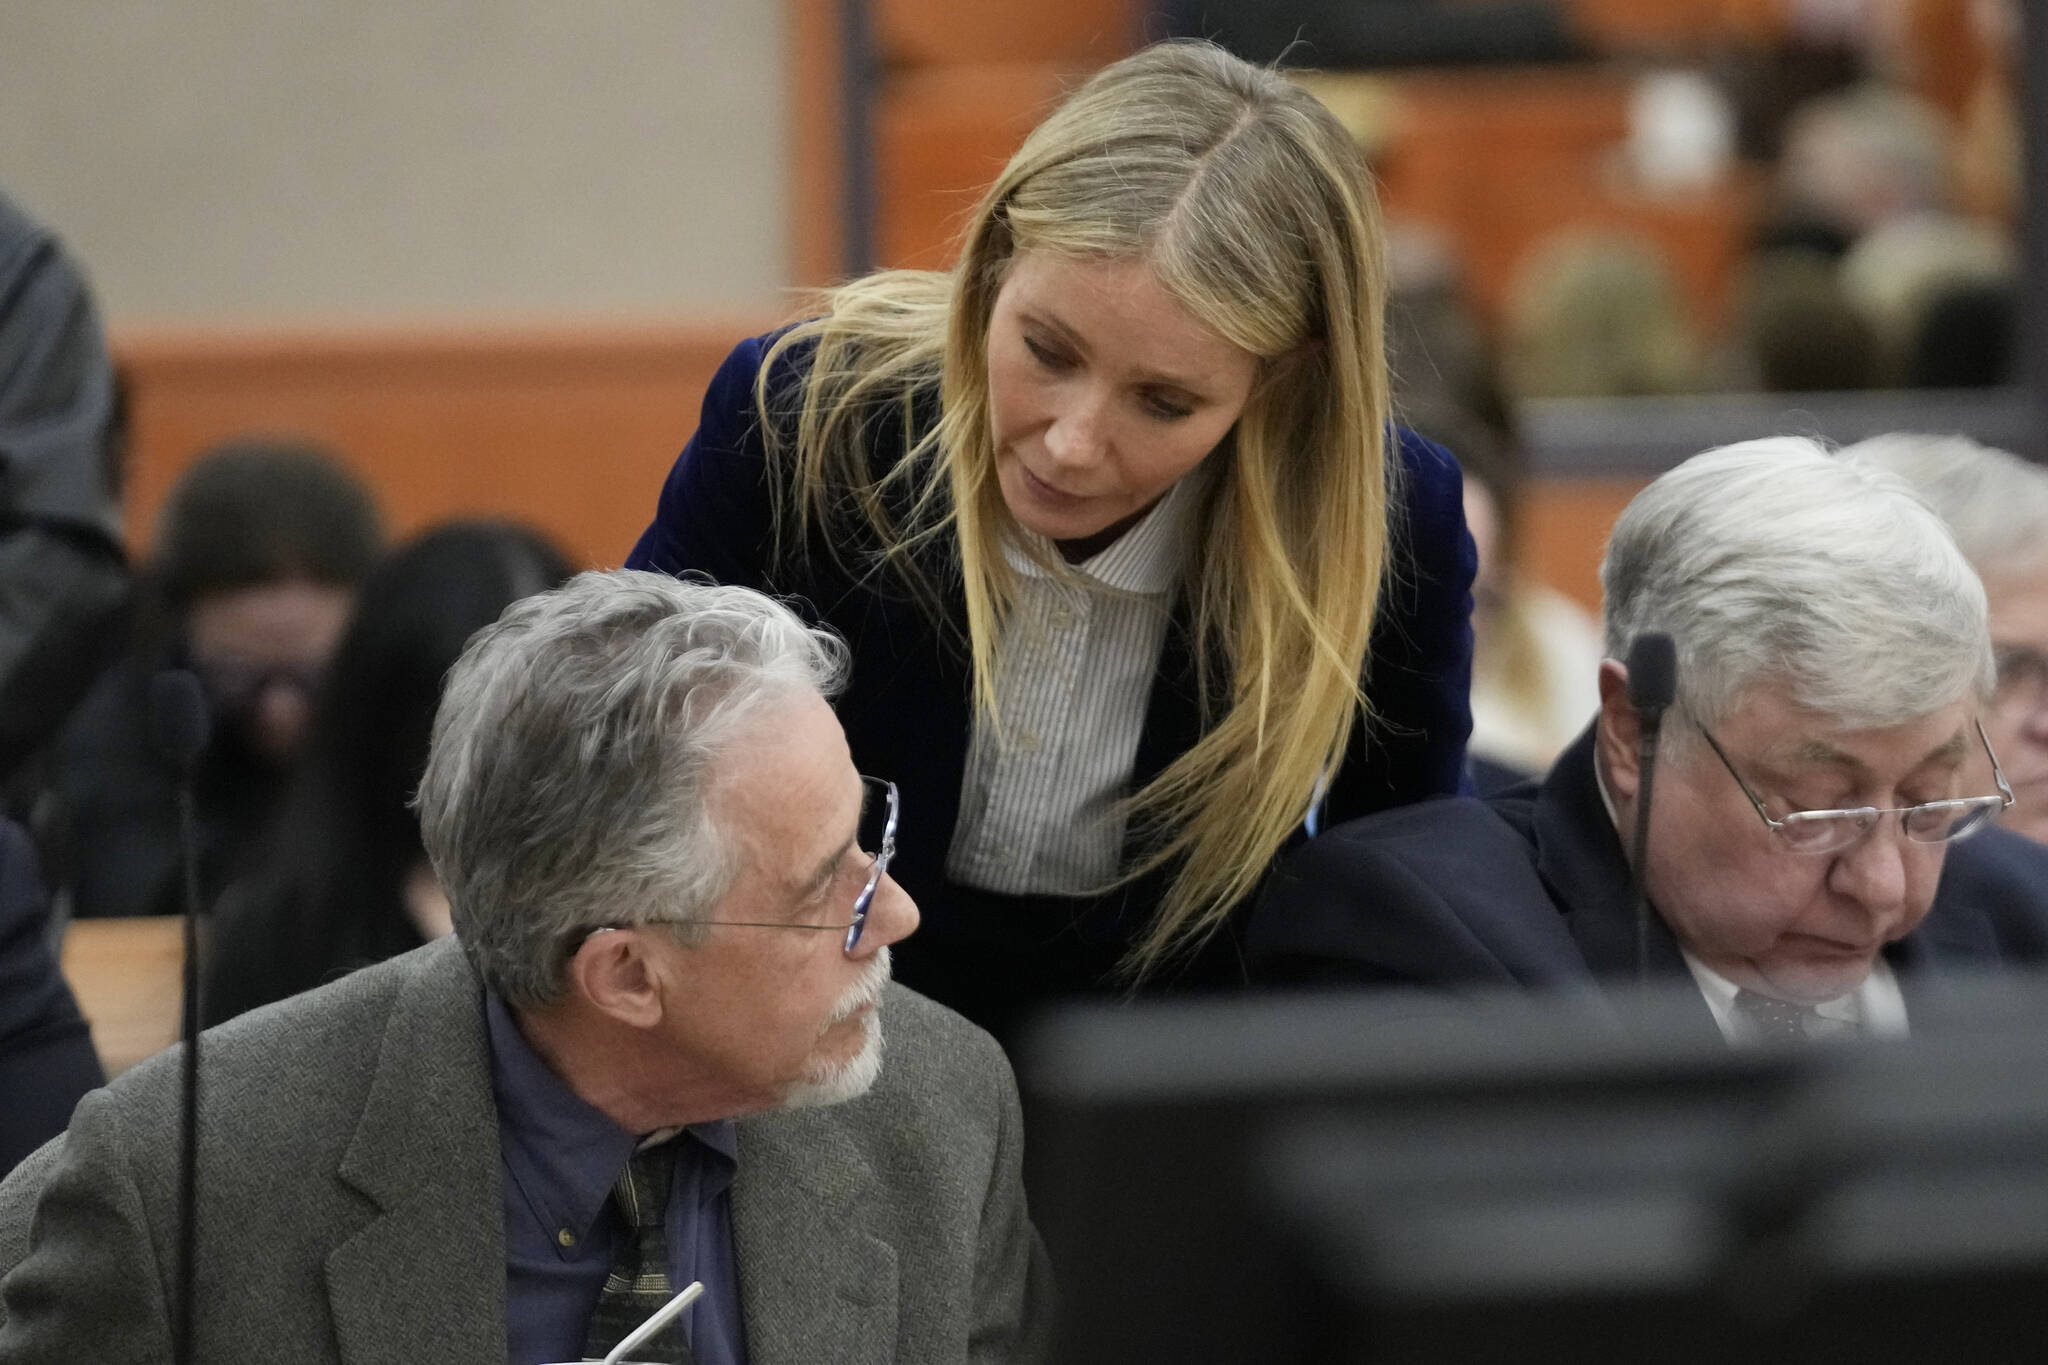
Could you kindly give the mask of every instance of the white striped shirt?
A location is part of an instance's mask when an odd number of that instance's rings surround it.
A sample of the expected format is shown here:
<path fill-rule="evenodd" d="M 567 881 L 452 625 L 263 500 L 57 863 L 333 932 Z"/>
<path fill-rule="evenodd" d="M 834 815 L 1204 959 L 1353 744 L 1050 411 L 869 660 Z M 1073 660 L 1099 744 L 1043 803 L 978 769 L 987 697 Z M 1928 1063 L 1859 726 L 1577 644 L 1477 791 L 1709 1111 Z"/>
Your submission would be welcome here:
<path fill-rule="evenodd" d="M 1128 794 L 1140 734 L 1202 492 L 1199 476 L 1188 476 L 1109 548 L 1075 567 L 1084 582 L 1053 576 L 1013 543 L 1004 548 L 1019 577 L 1017 602 L 999 643 L 995 690 L 1000 729 L 976 715 L 946 873 L 957 882 L 1000 893 L 1086 894 L 1100 891 L 1120 873 L 1125 823 L 1116 805 Z M 1017 527 L 1012 534 L 1055 556 L 1052 545 Z"/>

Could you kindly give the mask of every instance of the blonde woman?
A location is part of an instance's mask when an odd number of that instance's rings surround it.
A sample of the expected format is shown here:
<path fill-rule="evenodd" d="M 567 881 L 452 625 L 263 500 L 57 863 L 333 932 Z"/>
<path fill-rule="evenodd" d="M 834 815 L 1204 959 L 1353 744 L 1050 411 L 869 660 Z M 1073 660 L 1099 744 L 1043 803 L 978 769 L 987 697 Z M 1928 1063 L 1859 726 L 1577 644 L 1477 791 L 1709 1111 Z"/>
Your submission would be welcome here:
<path fill-rule="evenodd" d="M 1206 43 L 1151 47 L 1095 75 L 1039 126 L 986 194 L 951 274 L 884 272 L 839 288 L 816 320 L 741 345 L 721 370 L 630 565 L 711 577 L 797 597 L 853 645 L 852 685 L 838 705 L 857 767 L 901 789 L 894 875 L 921 904 L 925 927 L 896 951 L 900 978 L 1002 1033 L 1022 1008 L 1055 995 L 1138 984 L 1219 987 L 1242 983 L 1235 929 L 1274 856 L 1307 827 L 1459 788 L 1468 723 L 1470 551 L 1452 459 L 1388 423 L 1382 240 L 1371 185 L 1343 128 L 1305 92 Z"/>

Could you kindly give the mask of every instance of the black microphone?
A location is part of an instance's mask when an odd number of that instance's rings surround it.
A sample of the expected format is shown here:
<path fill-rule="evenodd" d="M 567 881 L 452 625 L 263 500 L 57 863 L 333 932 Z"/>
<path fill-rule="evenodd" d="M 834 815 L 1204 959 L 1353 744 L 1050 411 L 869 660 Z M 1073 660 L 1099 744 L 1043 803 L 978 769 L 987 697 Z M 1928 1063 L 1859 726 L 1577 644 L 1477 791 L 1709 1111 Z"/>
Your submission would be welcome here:
<path fill-rule="evenodd" d="M 182 1039 L 184 1043 L 181 1115 L 179 1252 L 173 1326 L 173 1362 L 189 1365 L 194 1361 L 194 1318 L 196 1303 L 197 1127 L 201 1009 L 198 936 L 200 906 L 194 777 L 210 736 L 210 714 L 201 684 L 191 671 L 175 669 L 160 672 L 151 679 L 148 722 L 150 743 L 173 777 L 178 811 L 184 889 Z"/>
<path fill-rule="evenodd" d="M 1636 899 L 1636 952 L 1639 989 L 1647 989 L 1649 974 L 1649 903 L 1646 884 L 1648 838 L 1655 770 L 1664 711 L 1675 701 L 1677 678 L 1676 648 L 1672 639 L 1667 633 L 1651 631 L 1638 634 L 1631 643 L 1626 663 L 1628 671 L 1627 696 L 1638 717 L 1638 788 L 1633 839 L 1632 876 Z"/>

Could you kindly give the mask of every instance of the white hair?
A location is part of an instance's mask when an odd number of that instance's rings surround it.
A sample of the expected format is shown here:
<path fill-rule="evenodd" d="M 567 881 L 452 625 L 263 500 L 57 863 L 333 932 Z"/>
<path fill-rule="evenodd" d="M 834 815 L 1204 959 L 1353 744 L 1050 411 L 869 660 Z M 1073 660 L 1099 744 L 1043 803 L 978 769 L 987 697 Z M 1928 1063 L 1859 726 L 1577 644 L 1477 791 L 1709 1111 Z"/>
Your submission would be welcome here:
<path fill-rule="evenodd" d="M 2048 471 L 2015 455 L 1980 444 L 1966 437 L 1891 432 L 1843 449 L 1843 456 L 1902 477 L 1946 522 L 1962 551 L 1981 576 L 1988 577 L 2002 571 L 2048 572 Z"/>
<path fill-rule="evenodd" d="M 1918 719 L 1966 697 L 1988 698 L 1995 678 L 1983 587 L 1942 522 L 1903 480 L 1797 437 L 1776 437 L 1724 447 L 1695 456 L 1657 479 L 1625 509 L 1611 536 L 1602 566 L 1606 650 L 1621 659 L 1640 631 L 1667 631 L 1678 648 L 1680 702 L 1705 726 L 1721 724 L 1757 684 L 1784 687 L 1792 700 L 1853 728 L 1875 728 Z"/>
<path fill-rule="evenodd" d="M 765 714 L 811 693 L 829 696 L 845 676 L 846 648 L 833 633 L 808 626 L 786 607 L 751 590 L 626 570 L 582 573 L 558 589 L 513 603 L 495 624 L 476 634 L 448 676 L 417 801 L 425 847 L 450 900 L 457 934 L 482 980 L 512 1006 L 539 1008 L 563 993 L 567 960 L 589 932 L 608 925 L 689 922 L 706 916 L 737 874 L 736 849 L 714 822 L 711 782 L 727 748 L 755 731 Z"/>
<path fill-rule="evenodd" d="M 891 953 L 886 945 L 873 955 L 855 983 L 843 995 L 823 1025 L 827 1029 L 864 1009 L 862 1042 L 856 1054 L 840 1063 L 813 1064 L 805 1076 L 782 1097 L 780 1109 L 822 1107 L 845 1102 L 865 1094 L 880 1076 L 884 1049 L 884 1036 L 880 1016 L 881 999 L 891 977 Z"/>

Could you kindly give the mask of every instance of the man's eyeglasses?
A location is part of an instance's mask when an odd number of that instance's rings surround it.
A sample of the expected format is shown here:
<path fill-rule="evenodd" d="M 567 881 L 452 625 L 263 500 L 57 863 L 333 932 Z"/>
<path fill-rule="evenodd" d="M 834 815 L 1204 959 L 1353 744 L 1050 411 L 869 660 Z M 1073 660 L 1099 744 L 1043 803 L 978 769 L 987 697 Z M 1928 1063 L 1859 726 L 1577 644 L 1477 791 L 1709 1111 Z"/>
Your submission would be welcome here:
<path fill-rule="evenodd" d="M 895 855 L 899 805 L 898 790 L 893 782 L 862 775 L 863 803 L 855 846 L 870 857 L 862 889 L 854 900 L 850 921 L 820 924 L 770 921 L 694 920 L 677 922 L 678 927 L 755 927 L 823 931 L 844 931 L 843 952 L 852 953 L 862 938 L 865 922 L 881 879 Z M 591 935 L 637 926 L 611 925 L 592 930 Z"/>
<path fill-rule="evenodd" d="M 1980 721 L 1975 725 L 2000 794 L 1932 801 L 1902 808 L 1857 807 L 1848 809 L 1797 811 L 1777 820 L 1769 816 L 1762 800 L 1736 770 L 1714 737 L 1701 725 L 1700 732 L 1779 843 L 1787 851 L 1815 854 L 1837 851 L 1858 842 L 1873 830 L 1883 816 L 1896 814 L 1907 837 L 1916 842 L 1931 844 L 1954 841 L 1975 834 L 2015 801 Z"/>

